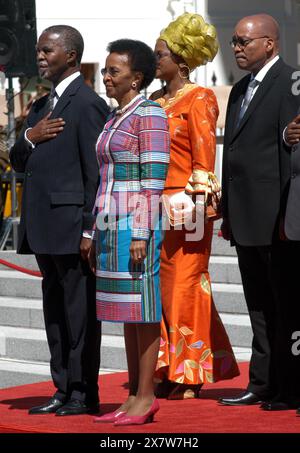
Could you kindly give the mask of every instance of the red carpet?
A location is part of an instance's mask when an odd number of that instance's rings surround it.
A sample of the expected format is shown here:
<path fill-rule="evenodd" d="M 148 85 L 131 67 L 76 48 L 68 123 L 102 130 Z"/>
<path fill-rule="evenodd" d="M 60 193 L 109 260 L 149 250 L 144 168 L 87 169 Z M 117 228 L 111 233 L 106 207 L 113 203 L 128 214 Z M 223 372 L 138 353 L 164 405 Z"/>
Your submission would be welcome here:
<path fill-rule="evenodd" d="M 240 364 L 241 376 L 232 380 L 208 385 L 203 388 L 200 399 L 196 400 L 174 401 L 160 400 L 161 410 L 156 414 L 154 423 L 141 426 L 121 427 L 115 427 L 110 424 L 93 424 L 93 417 L 88 415 L 68 417 L 57 417 L 53 414 L 31 416 L 27 414 L 28 408 L 46 401 L 54 392 L 52 384 L 48 382 L 27 385 L 0 390 L 0 433 L 7 433 L 138 433 L 235 433 L 300 433 L 300 417 L 296 417 L 295 410 L 269 413 L 260 410 L 259 406 L 245 407 L 227 407 L 218 405 L 216 401 L 219 397 L 235 394 L 244 389 L 248 381 L 248 363 Z M 117 408 L 125 398 L 127 394 L 126 383 L 127 373 L 116 373 L 99 377 L 100 386 L 102 414 Z"/>

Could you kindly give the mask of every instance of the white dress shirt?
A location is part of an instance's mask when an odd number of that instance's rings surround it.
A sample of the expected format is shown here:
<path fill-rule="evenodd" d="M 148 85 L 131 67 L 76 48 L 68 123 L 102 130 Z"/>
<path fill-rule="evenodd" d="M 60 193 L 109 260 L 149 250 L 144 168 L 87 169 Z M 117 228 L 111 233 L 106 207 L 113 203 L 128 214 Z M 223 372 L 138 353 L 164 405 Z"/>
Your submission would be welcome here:
<path fill-rule="evenodd" d="M 255 76 L 252 74 L 251 79 L 252 81 L 254 78 L 260 83 L 261 83 L 269 70 L 279 59 L 279 55 L 277 55 L 264 66 L 263 67 Z M 283 139 L 284 143 L 288 146 L 290 146 L 286 141 L 285 137 L 285 133 L 287 128 L 286 126 L 283 132 Z M 259 83 L 254 89 L 252 93 L 251 99 L 252 99 L 259 86 Z"/>
<path fill-rule="evenodd" d="M 55 89 L 56 95 L 54 98 L 53 107 L 54 109 L 59 99 L 70 84 L 74 80 L 80 75 L 80 71 L 76 71 L 76 72 L 67 77 L 58 84 Z M 27 136 L 28 129 L 29 130 L 33 128 L 27 128 L 24 134 L 24 137 L 26 141 L 30 146 L 31 148 L 35 148 L 35 144 L 30 141 Z M 89 239 L 92 239 L 91 232 L 87 231 L 83 231 L 82 236 Z"/>
<path fill-rule="evenodd" d="M 264 66 L 263 67 L 255 76 L 252 73 L 250 81 L 251 80 L 255 79 L 258 83 L 256 87 L 253 90 L 251 98 L 252 99 L 256 92 L 259 86 L 259 85 L 263 80 L 267 73 L 271 68 L 279 59 L 279 55 L 277 55 Z"/>
<path fill-rule="evenodd" d="M 74 80 L 80 75 L 80 71 L 76 71 L 76 72 L 67 77 L 60 82 L 55 89 L 56 95 L 54 98 L 53 107 L 54 109 L 59 99 L 62 95 L 63 93 L 69 85 Z M 25 130 L 24 137 L 26 142 L 29 144 L 31 148 L 35 148 L 35 144 L 29 140 L 27 136 L 27 132 L 31 129 L 33 129 L 30 127 Z"/>

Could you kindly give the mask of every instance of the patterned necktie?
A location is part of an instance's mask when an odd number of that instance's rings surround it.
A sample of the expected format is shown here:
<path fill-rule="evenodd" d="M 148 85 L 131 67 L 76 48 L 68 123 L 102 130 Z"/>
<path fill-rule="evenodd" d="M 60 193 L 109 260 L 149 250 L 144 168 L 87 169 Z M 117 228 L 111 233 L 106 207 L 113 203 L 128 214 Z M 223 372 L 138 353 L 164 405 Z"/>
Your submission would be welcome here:
<path fill-rule="evenodd" d="M 57 94 L 54 88 L 55 87 L 52 87 L 46 103 L 45 108 L 45 113 L 47 113 L 52 112 L 54 108 L 54 102 L 56 97 L 57 99 Z"/>
<path fill-rule="evenodd" d="M 251 80 L 247 88 L 247 90 L 244 98 L 243 103 L 240 110 L 239 115 L 237 126 L 239 126 L 240 123 L 250 103 L 253 96 L 253 92 L 255 88 L 259 85 L 259 81 L 255 80 L 257 79 L 252 79 L 254 80 Z"/>

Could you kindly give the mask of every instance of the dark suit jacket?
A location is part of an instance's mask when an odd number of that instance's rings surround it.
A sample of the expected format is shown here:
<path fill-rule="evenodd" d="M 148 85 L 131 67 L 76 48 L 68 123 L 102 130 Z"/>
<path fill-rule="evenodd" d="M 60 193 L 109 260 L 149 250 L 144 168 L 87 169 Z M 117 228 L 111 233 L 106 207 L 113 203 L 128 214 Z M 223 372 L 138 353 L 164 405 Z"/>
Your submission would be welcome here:
<path fill-rule="evenodd" d="M 250 74 L 245 77 L 234 86 L 229 98 L 225 128 L 222 183 L 223 195 L 223 216 L 229 220 L 234 239 L 238 244 L 248 246 L 271 245 L 279 217 L 284 212 L 286 201 L 286 193 L 290 178 L 290 149 L 284 144 L 282 136 L 284 129 L 298 111 L 299 97 L 293 95 L 291 89 L 293 81 L 291 77 L 294 70 L 279 59 L 270 69 L 259 86 L 239 126 L 236 127 L 240 107 L 250 79 Z"/>
<path fill-rule="evenodd" d="M 63 131 L 54 139 L 40 143 L 32 150 L 27 144 L 22 133 L 10 153 L 10 157 L 13 168 L 19 172 L 25 172 L 18 250 L 19 253 L 51 254 L 69 254 L 78 253 L 83 230 L 92 228 L 94 220 L 92 213 L 98 182 L 98 167 L 96 158 L 95 147 L 98 136 L 102 129 L 108 113 L 108 108 L 105 102 L 90 88 L 84 82 L 83 76 L 78 76 L 66 89 L 58 101 L 50 118 L 62 117 L 66 123 Z M 47 95 L 37 101 L 31 108 L 27 121 L 27 127 L 32 127 L 44 117 Z"/>
<path fill-rule="evenodd" d="M 288 195 L 284 227 L 286 236 L 291 240 L 300 241 L 300 144 L 291 147 L 291 178 L 289 190 Z"/>

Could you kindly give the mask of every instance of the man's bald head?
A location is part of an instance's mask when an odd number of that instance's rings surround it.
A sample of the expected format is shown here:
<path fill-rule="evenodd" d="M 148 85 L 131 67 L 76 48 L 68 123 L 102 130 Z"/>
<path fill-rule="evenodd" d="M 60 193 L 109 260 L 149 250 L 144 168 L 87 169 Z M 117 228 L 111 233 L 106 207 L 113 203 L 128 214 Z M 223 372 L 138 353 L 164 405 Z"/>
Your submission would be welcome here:
<path fill-rule="evenodd" d="M 258 14 L 256 15 L 246 16 L 238 22 L 235 28 L 235 32 L 233 38 L 235 58 L 240 69 L 248 70 L 255 74 L 266 64 L 274 58 L 279 52 L 279 26 L 277 22 L 272 16 L 265 14 Z"/>
<path fill-rule="evenodd" d="M 267 14 L 259 14 L 255 15 L 247 16 L 240 20 L 236 26 L 236 30 L 239 28 L 245 28 L 254 35 L 261 36 L 263 35 L 272 38 L 276 44 L 278 49 L 279 44 L 280 32 L 278 22 L 271 16 Z"/>

